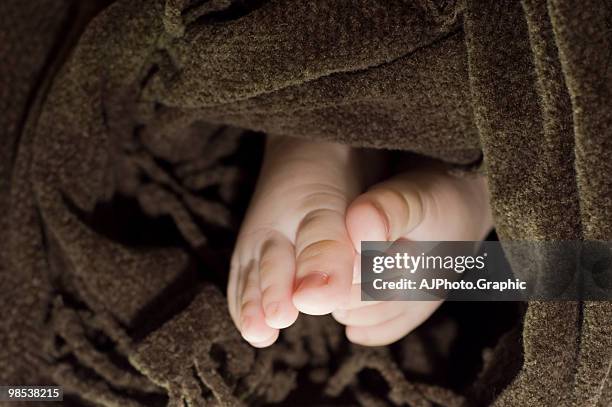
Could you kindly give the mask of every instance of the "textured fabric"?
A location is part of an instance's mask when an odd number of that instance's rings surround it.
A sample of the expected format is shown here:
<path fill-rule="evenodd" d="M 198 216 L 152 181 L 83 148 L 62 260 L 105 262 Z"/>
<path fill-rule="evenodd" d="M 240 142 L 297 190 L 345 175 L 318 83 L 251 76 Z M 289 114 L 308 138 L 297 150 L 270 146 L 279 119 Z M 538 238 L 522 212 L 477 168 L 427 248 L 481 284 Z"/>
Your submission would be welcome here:
<path fill-rule="evenodd" d="M 0 327 L 0 383 L 56 383 L 65 387 L 68 403 L 127 406 L 283 403 L 442 406 L 606 406 L 612 403 L 612 305 L 608 302 L 534 302 L 527 304 L 446 304 L 438 314 L 398 344 L 374 350 L 348 344 L 339 325 L 328 318 L 301 318 L 272 348 L 256 351 L 243 342 L 229 319 L 223 294 L 233 239 L 250 194 L 260 160 L 262 133 L 341 142 L 352 145 L 414 152 L 463 166 L 479 164 L 488 177 L 497 232 L 501 240 L 612 240 L 612 67 L 612 9 L 602 0 L 585 0 L 578 6 L 569 1 L 317 0 L 313 1 L 149 0 L 90 1 L 6 0 L 0 3 L 0 135 L 0 303 L 4 312 Z M 537 264 L 543 273 L 556 273 L 545 264 Z"/>

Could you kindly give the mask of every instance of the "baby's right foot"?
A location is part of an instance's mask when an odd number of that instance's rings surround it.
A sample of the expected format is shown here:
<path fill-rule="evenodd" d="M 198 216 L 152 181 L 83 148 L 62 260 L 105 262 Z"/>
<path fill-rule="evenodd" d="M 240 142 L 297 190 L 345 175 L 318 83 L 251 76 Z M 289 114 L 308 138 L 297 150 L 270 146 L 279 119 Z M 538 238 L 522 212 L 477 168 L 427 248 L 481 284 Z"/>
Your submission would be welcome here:
<path fill-rule="evenodd" d="M 401 239 L 416 241 L 479 241 L 485 238 L 493 226 L 485 177 L 475 175 L 460 177 L 451 176 L 446 168 L 436 165 L 424 165 L 417 169 L 400 174 L 376 185 L 353 201 L 347 211 L 347 228 L 358 252 L 362 241 L 394 241 Z M 442 301 L 361 301 L 361 285 L 356 281 L 351 290 L 350 301 L 333 312 L 336 320 L 346 326 L 346 336 L 354 343 L 372 346 L 386 345 L 402 338 L 431 316 Z"/>
<path fill-rule="evenodd" d="M 292 324 L 296 319 L 299 311 L 309 314 L 318 315 L 329 313 L 348 300 L 352 279 L 355 252 L 345 226 L 346 207 L 361 191 L 363 187 L 356 157 L 360 152 L 347 146 L 331 143 L 309 142 L 287 138 L 269 138 L 263 165 L 257 186 L 239 235 L 232 259 L 228 289 L 228 303 L 233 320 L 245 339 L 256 347 L 268 346 L 276 340 L 279 330 Z"/>

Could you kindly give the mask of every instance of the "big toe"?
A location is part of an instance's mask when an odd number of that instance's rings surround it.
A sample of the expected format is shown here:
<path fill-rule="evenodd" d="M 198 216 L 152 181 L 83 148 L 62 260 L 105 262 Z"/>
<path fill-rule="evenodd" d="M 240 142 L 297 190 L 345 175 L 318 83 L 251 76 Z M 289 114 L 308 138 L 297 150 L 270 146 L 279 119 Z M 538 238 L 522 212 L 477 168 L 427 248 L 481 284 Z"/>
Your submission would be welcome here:
<path fill-rule="evenodd" d="M 454 177 L 444 170 L 435 168 L 403 173 L 377 185 L 355 199 L 347 210 L 346 222 L 349 234 L 357 251 L 360 251 L 360 241 L 393 241 L 403 238 L 419 241 L 438 240 L 479 240 L 485 237 L 492 224 L 488 200 L 488 191 L 483 177 Z"/>
<path fill-rule="evenodd" d="M 355 254 L 347 232 L 344 220 L 344 211 L 328 209 L 321 209 L 309 213 L 300 224 L 296 239 L 296 287 L 293 297 L 293 302 L 299 311 L 313 315 L 321 315 L 330 313 L 348 300 L 352 282 L 354 258 Z"/>
<path fill-rule="evenodd" d="M 419 188 L 411 182 L 406 182 L 406 177 L 397 177 L 376 185 L 371 189 L 354 200 L 347 210 L 346 224 L 349 235 L 356 250 L 360 252 L 361 241 L 393 241 L 405 236 L 417 227 L 422 219 L 424 210 L 423 206 L 424 198 Z"/>

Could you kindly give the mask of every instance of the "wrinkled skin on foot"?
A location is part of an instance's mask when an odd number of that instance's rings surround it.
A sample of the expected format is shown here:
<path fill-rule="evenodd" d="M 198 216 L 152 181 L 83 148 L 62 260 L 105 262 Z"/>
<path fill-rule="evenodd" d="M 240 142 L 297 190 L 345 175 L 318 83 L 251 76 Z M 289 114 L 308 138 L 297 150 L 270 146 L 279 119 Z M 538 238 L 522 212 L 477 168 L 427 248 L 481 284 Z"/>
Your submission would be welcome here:
<path fill-rule="evenodd" d="M 356 150 L 337 144 L 308 142 L 284 138 L 269 138 L 258 184 L 239 234 L 232 260 L 228 290 L 228 300 L 231 315 L 244 338 L 254 346 L 260 347 L 269 345 L 276 340 L 280 329 L 290 326 L 301 312 L 314 315 L 328 314 L 347 301 L 352 283 L 352 270 L 355 252 L 345 224 L 346 208 L 361 190 Z"/>
<path fill-rule="evenodd" d="M 439 165 L 403 173 L 376 185 L 353 201 L 347 211 L 346 224 L 356 251 L 359 251 L 361 241 L 395 241 L 399 239 L 418 241 L 476 241 L 484 239 L 492 227 L 492 218 L 489 207 L 487 188 L 484 177 L 474 176 L 458 178 L 449 174 L 447 170 Z M 442 301 L 375 301 L 361 302 L 359 276 L 356 272 L 348 303 L 333 312 L 334 319 L 346 326 L 346 336 L 354 343 L 372 346 L 385 345 L 398 340 L 420 325 L 441 305 Z"/>
<path fill-rule="evenodd" d="M 491 225 L 485 180 L 477 177 L 455 178 L 438 165 L 405 172 L 375 185 L 361 195 L 367 184 L 364 169 L 375 172 L 375 164 L 357 150 L 343 145 L 270 137 L 258 183 L 239 235 L 232 259 L 228 289 L 228 305 L 234 322 L 244 338 L 255 347 L 270 346 L 277 338 L 280 330 L 294 323 L 300 312 L 313 315 L 333 314 L 335 319 L 346 326 L 346 334 L 351 341 L 365 345 L 384 345 L 401 338 L 428 318 L 441 303 L 433 302 L 361 302 L 359 282 L 354 272 L 361 240 L 479 240 L 485 236 Z"/>

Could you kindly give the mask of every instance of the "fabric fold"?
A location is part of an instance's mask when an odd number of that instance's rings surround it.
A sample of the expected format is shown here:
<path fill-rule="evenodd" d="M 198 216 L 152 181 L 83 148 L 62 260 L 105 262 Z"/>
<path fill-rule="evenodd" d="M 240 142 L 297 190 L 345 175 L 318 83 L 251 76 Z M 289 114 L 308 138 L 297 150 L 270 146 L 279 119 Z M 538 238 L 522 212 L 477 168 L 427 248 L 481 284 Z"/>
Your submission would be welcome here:
<path fill-rule="evenodd" d="M 0 130 L 7 141 L 0 149 L 0 288 L 7 317 L 0 322 L 2 382 L 52 382 L 65 387 L 68 401 L 115 405 L 247 405 L 306 400 L 368 405 L 542 405 L 603 406 L 611 403 L 611 302 L 531 302 L 527 304 L 452 304 L 398 344 L 376 351 L 347 344 L 340 327 L 328 318 L 304 318 L 285 333 L 276 347 L 255 351 L 242 342 L 227 313 L 223 292 L 233 240 L 255 181 L 265 133 L 422 154 L 455 165 L 481 165 L 488 176 L 497 231 L 501 240 L 612 240 L 612 137 L 609 7 L 595 0 L 576 6 L 564 0 L 446 1 L 427 0 L 353 1 L 126 0 L 91 2 L 66 1 L 38 7 L 11 0 L 0 7 L 8 17 L 3 54 Z M 558 271 L 545 260 L 525 263 L 520 272 L 554 278 Z"/>

